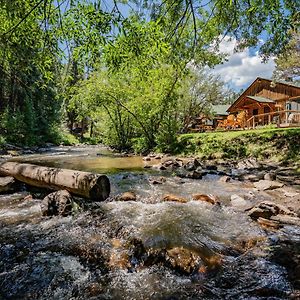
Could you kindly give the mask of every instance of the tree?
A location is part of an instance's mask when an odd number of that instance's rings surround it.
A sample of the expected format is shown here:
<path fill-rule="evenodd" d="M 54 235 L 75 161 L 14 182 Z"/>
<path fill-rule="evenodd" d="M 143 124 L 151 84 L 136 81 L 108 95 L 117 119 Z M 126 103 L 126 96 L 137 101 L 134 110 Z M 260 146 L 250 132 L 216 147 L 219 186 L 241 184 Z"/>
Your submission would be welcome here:
<path fill-rule="evenodd" d="M 288 81 L 300 81 L 300 33 L 293 33 L 293 37 L 287 45 L 283 53 L 279 54 L 277 58 L 275 59 L 276 67 L 273 73 L 274 80 L 282 79 Z"/>

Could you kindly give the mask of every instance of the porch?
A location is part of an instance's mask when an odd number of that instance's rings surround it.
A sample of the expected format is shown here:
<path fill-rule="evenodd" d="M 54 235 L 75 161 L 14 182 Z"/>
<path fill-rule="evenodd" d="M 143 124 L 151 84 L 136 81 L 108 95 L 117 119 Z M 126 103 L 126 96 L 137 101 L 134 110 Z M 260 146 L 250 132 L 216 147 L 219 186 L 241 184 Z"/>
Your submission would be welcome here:
<path fill-rule="evenodd" d="M 300 127 L 300 111 L 296 110 L 284 110 L 280 111 L 276 111 L 265 113 L 254 115 L 246 121 L 245 127 L 249 129 L 251 128 L 253 129 L 257 127 L 262 126 L 273 124 L 276 124 L 278 128 L 279 127 Z"/>

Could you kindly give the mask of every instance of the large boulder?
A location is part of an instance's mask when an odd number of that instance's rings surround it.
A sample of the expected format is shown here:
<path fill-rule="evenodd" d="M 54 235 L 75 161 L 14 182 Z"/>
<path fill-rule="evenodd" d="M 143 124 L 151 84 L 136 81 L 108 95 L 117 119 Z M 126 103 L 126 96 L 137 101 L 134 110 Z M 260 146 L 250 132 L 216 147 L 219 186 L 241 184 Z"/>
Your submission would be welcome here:
<path fill-rule="evenodd" d="M 283 187 L 284 185 L 285 184 L 276 181 L 266 180 L 261 180 L 259 181 L 254 183 L 254 186 L 259 190 L 271 190 Z"/>
<path fill-rule="evenodd" d="M 10 176 L 5 176 L 7 177 L 0 177 L 0 193 L 12 191 L 14 191 L 16 186 L 16 182 L 14 178 Z"/>
<path fill-rule="evenodd" d="M 71 214 L 72 210 L 72 207 L 73 199 L 70 193 L 66 190 L 61 190 L 52 193 L 48 195 L 43 199 L 41 204 L 41 208 L 43 215 L 50 216 L 58 215 L 62 216 L 66 216 Z"/>

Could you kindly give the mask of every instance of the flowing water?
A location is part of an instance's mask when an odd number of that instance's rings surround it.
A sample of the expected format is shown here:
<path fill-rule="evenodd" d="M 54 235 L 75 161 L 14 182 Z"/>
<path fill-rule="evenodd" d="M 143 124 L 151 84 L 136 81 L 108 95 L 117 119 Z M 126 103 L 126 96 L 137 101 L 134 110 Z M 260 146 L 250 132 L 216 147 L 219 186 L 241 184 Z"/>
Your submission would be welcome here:
<path fill-rule="evenodd" d="M 95 148 L 57 149 L 49 153 L 22 157 L 20 160 L 37 164 L 103 173 L 107 174 L 110 179 L 112 188 L 111 197 L 103 203 L 85 203 L 79 200 L 81 207 L 70 217 L 41 217 L 39 201 L 28 197 L 22 200 L 27 192 L 11 195 L 5 195 L 0 198 L 0 299 L 288 299 L 293 292 L 294 287 L 288 268 L 273 258 L 280 242 L 288 240 L 290 244 L 300 245 L 300 228 L 288 227 L 276 232 L 265 231 L 259 227 L 244 213 L 233 209 L 230 205 L 230 195 L 236 194 L 254 198 L 252 186 L 240 182 L 222 183 L 216 175 L 207 175 L 202 180 L 178 179 L 171 174 L 143 169 L 143 161 L 141 157 L 124 157 L 103 149 Z M 208 203 L 191 200 L 194 193 L 213 194 L 220 198 L 222 206 L 213 206 Z M 134 191 L 137 195 L 137 201 L 120 202 L 115 200 L 117 195 L 125 191 Z M 161 197 L 169 192 L 188 199 L 188 203 L 163 202 Z M 153 185 L 151 179 L 164 176 L 166 180 L 163 184 Z"/>

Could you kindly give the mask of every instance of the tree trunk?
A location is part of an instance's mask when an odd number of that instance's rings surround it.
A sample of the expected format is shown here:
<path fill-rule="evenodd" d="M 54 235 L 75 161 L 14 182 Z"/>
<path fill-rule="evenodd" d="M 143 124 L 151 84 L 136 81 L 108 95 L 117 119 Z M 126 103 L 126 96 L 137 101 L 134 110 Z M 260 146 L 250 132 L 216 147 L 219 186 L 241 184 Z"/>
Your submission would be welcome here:
<path fill-rule="evenodd" d="M 108 178 L 104 175 L 87 172 L 65 169 L 53 168 L 45 167 L 29 164 L 13 162 L 5 162 L 0 165 L 0 175 L 12 176 L 18 180 L 30 185 L 38 187 L 60 190 L 64 189 L 69 191 L 70 193 L 97 201 L 103 201 L 110 195 L 110 183 Z"/>

